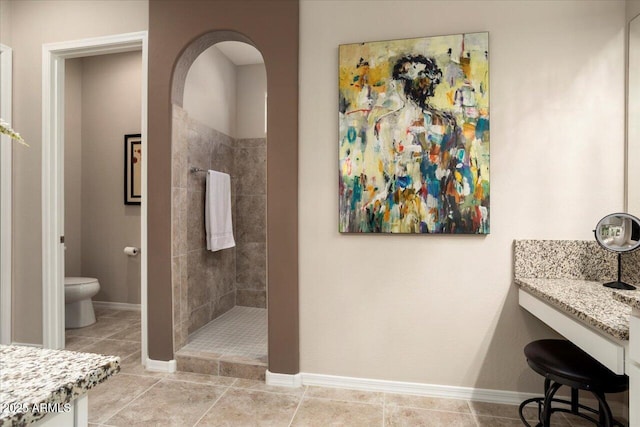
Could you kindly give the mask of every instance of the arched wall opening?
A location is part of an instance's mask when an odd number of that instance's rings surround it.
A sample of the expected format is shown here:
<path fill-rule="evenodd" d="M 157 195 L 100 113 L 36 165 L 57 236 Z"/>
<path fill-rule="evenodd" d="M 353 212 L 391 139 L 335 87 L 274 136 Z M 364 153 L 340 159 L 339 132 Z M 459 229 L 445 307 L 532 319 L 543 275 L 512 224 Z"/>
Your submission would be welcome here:
<path fill-rule="evenodd" d="M 269 243 L 267 266 L 269 288 L 268 297 L 269 372 L 295 375 L 299 370 L 298 257 L 298 83 L 299 5 L 295 0 L 262 1 L 248 2 L 227 1 L 205 2 L 194 0 L 184 0 L 180 2 L 149 2 L 149 51 L 148 178 L 148 287 L 149 356 L 151 360 L 166 361 L 173 359 L 172 309 L 171 204 L 172 194 L 171 153 L 171 103 L 181 104 L 182 82 L 192 60 L 210 44 L 224 40 L 250 41 L 264 56 L 268 85 L 268 103 L 267 190 L 267 239 Z M 230 28 L 234 38 L 228 38 Z"/>
<path fill-rule="evenodd" d="M 174 96 L 182 98 L 182 106 L 172 101 L 172 234 L 173 344 L 179 371 L 200 369 L 202 373 L 211 373 L 211 366 L 203 367 L 208 362 L 225 362 L 220 374 L 235 375 L 263 379 L 267 360 L 267 309 L 266 170 L 266 72 L 262 56 L 253 45 L 235 41 L 215 42 L 208 34 L 205 38 L 212 46 L 197 42 L 197 51 L 206 47 L 192 62 L 183 82 L 174 82 L 174 87 L 184 85 Z M 228 236 L 222 248 L 207 244 L 205 209 L 222 200 L 232 218 L 233 247 Z M 230 186 L 224 194 L 207 194 L 207 170 L 213 170 L 212 176 L 228 175 Z M 209 235 L 223 230 L 212 230 L 214 221 L 209 221 Z"/>

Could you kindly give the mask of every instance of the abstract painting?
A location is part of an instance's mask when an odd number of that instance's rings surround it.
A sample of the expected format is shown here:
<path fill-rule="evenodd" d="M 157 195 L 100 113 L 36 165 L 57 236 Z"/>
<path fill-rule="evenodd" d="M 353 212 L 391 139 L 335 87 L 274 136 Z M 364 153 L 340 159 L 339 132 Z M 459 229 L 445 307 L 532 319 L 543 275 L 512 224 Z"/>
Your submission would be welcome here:
<path fill-rule="evenodd" d="M 351 233 L 461 234 L 488 234 L 490 209 L 489 162 L 490 158 L 489 119 L 489 75 L 488 32 L 340 45 L 339 50 L 339 232 Z"/>

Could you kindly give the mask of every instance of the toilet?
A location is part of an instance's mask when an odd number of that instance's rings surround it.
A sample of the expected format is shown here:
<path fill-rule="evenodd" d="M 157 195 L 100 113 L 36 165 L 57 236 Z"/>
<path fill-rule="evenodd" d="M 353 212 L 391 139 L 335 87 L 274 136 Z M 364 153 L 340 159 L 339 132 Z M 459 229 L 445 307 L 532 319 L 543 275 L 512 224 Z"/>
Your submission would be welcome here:
<path fill-rule="evenodd" d="M 79 328 L 88 326 L 96 322 L 94 311 L 91 298 L 97 294 L 100 289 L 100 284 L 96 278 L 82 277 L 65 277 L 65 328 Z"/>

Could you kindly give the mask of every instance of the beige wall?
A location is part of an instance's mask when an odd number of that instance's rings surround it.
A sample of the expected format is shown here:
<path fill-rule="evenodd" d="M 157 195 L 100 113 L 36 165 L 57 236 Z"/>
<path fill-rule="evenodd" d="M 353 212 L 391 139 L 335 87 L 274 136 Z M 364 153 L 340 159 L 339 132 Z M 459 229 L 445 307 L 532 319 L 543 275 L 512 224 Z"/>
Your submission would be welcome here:
<path fill-rule="evenodd" d="M 264 64 L 256 64 L 252 65 L 237 66 L 237 134 L 237 138 L 263 138 L 266 136 L 265 129 L 265 106 L 266 108 L 265 95 L 267 91 L 266 71 Z"/>
<path fill-rule="evenodd" d="M 11 13 L 10 8 L 11 4 L 9 0 L 0 0 L 0 43 L 6 45 L 11 46 L 11 42 L 10 38 L 11 34 L 11 21 L 10 17 Z"/>
<path fill-rule="evenodd" d="M 520 2 L 488 1 L 378 1 L 375 8 L 365 8 L 360 1 L 302 1 L 300 5 L 300 285 L 301 371 L 315 373 L 506 390 L 539 391 L 540 379 L 527 367 L 521 349 L 530 340 L 550 335 L 551 331 L 518 306 L 516 290 L 512 282 L 512 243 L 517 238 L 552 239 L 592 239 L 593 226 L 604 214 L 623 209 L 624 153 L 625 5 L 624 1 L 542 1 Z M 424 236 L 340 235 L 337 231 L 337 78 L 338 44 L 489 30 L 491 101 L 491 234 L 487 236 Z"/>
<path fill-rule="evenodd" d="M 13 124 L 29 142 L 31 147 L 25 150 L 14 150 L 14 190 L 13 295 L 13 337 L 15 341 L 27 343 L 42 343 L 41 292 L 42 281 L 41 254 L 41 138 L 42 109 L 41 78 L 42 44 L 144 30 L 148 29 L 148 0 L 114 1 L 107 0 L 85 1 L 37 1 L 21 0 L 11 2 L 11 39 L 14 52 L 14 117 Z"/>
<path fill-rule="evenodd" d="M 97 277 L 102 288 L 94 300 L 140 304 L 140 257 L 128 257 L 122 252 L 125 246 L 140 246 L 140 206 L 124 205 L 123 138 L 125 134 L 140 133 L 141 93 L 141 52 L 124 53 L 73 59 L 65 61 L 65 276 Z"/>
<path fill-rule="evenodd" d="M 209 127 L 232 137 L 236 137 L 236 128 L 237 124 L 236 113 L 237 95 L 236 97 L 237 79 L 236 66 L 216 47 L 212 46 L 198 56 L 189 70 L 185 82 L 183 107 L 190 117 Z"/>
<path fill-rule="evenodd" d="M 64 187 L 65 243 L 65 276 L 82 276 L 82 202 L 82 110 L 82 92 L 83 58 L 65 60 L 65 97 L 64 178 Z"/>

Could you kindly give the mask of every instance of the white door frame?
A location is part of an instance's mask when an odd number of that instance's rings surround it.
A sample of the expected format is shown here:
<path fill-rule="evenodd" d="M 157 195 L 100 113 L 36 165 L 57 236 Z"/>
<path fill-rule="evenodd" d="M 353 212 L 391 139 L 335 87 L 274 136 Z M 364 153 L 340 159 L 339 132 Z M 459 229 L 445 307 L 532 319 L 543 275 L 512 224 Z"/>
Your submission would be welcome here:
<path fill-rule="evenodd" d="M 142 95 L 141 128 L 143 153 L 147 153 L 147 96 L 148 64 L 148 31 L 138 32 L 49 44 L 44 44 L 42 54 L 42 215 L 42 242 L 43 338 L 43 347 L 60 349 L 65 347 L 64 302 L 64 244 L 61 240 L 64 235 L 64 67 L 66 59 L 132 51 L 142 51 Z M 147 339 L 147 164 L 148 155 L 143 155 L 142 160 L 141 248 L 141 294 L 142 364 L 146 363 L 148 354 Z"/>
<path fill-rule="evenodd" d="M 12 340 L 11 299 L 12 273 L 12 153 L 13 142 L 8 136 L 4 135 L 0 139 L 0 209 L 2 213 L 0 217 L 0 316 L 0 344 L 10 344 Z M 12 119 L 12 49 L 6 45 L 0 44 L 0 95 L 0 116 L 10 124 Z"/>

